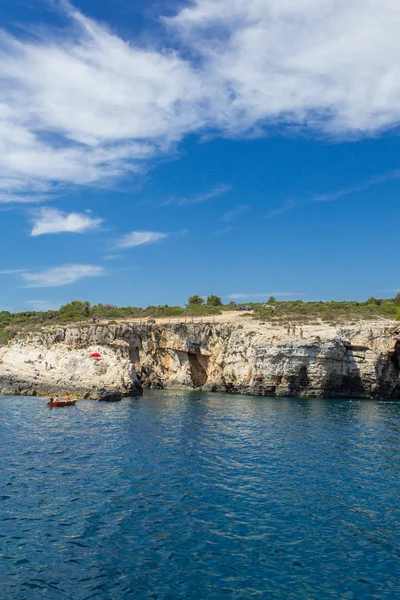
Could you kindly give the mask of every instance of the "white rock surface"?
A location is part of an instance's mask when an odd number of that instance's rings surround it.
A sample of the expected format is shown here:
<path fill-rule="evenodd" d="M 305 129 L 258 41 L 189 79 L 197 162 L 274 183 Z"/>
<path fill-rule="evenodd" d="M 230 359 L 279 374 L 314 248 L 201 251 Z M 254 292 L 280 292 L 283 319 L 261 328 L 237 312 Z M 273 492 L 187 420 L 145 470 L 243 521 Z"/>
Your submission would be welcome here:
<path fill-rule="evenodd" d="M 254 321 L 241 323 L 159 324 L 155 325 L 132 323 L 47 329 L 35 334 L 20 333 L 6 348 L 0 349 L 0 394 L 12 393 L 54 395 L 69 394 L 94 396 L 99 387 L 113 388 L 132 393 L 140 391 L 140 382 L 145 387 L 192 389 L 284 396 L 371 397 L 400 397 L 400 326 L 392 323 L 362 323 L 339 329 L 304 327 L 304 339 L 271 330 Z M 97 352 L 102 356 L 97 362 L 90 355 Z"/>

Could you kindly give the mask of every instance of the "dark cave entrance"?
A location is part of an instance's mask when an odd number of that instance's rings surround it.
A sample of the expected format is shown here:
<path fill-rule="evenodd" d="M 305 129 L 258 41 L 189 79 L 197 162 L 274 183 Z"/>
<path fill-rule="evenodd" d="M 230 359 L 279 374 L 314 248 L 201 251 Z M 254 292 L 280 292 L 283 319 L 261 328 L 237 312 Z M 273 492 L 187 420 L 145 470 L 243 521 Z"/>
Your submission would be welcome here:
<path fill-rule="evenodd" d="M 398 340 L 395 345 L 395 347 L 394 351 L 391 356 L 391 361 L 397 370 L 400 370 L 400 340 Z"/>
<path fill-rule="evenodd" d="M 189 361 L 191 378 L 193 384 L 195 388 L 204 386 L 207 382 L 208 378 L 208 372 L 207 374 L 209 360 L 209 356 L 204 356 L 200 354 L 194 353 L 188 353 L 188 357 Z"/>

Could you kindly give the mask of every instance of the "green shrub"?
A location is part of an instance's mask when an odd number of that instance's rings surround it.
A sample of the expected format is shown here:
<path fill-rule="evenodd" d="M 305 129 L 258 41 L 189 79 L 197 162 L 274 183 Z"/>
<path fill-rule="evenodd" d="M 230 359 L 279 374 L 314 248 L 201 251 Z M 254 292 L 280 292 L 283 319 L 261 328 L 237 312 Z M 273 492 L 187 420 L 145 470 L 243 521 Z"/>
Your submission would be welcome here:
<path fill-rule="evenodd" d="M 204 304 L 204 299 L 199 296 L 199 295 L 196 294 L 188 298 L 188 305 L 200 305 Z"/>
<path fill-rule="evenodd" d="M 13 338 L 15 334 L 13 332 L 6 330 L 0 330 L 0 346 L 4 346 L 8 344 L 9 341 Z"/>
<path fill-rule="evenodd" d="M 59 310 L 59 315 L 62 320 L 73 321 L 81 320 L 90 317 L 90 302 L 86 301 L 83 302 L 78 300 L 72 301 L 72 302 L 62 306 Z"/>
<path fill-rule="evenodd" d="M 210 295 L 205 305 L 203 298 L 196 295 L 191 297 L 185 307 L 164 305 L 143 307 L 119 307 L 109 304 L 100 304 L 91 306 L 89 302 L 76 300 L 61 307 L 59 311 L 34 312 L 30 311 L 13 314 L 8 311 L 0 311 L 0 330 L 4 344 L 14 335 L 7 330 L 11 329 L 33 331 L 43 326 L 73 322 L 88 321 L 93 317 L 109 322 L 119 319 L 128 320 L 134 318 L 181 318 L 204 317 L 218 315 L 224 311 L 233 310 L 242 305 L 232 302 L 227 305 L 221 305 L 219 296 Z M 332 323 L 343 323 L 356 322 L 362 319 L 399 318 L 400 304 L 400 293 L 394 299 L 378 299 L 371 297 L 366 302 L 346 301 L 341 302 L 333 301 L 324 302 L 318 301 L 306 302 L 299 300 L 280 301 L 270 297 L 270 303 L 277 309 L 266 308 L 263 303 L 245 303 L 255 312 L 241 315 L 247 318 L 255 318 L 284 327 L 290 321 L 300 324 L 311 323 L 316 324 L 321 321 Z"/>
<path fill-rule="evenodd" d="M 211 295 L 207 297 L 207 299 L 206 304 L 209 306 L 215 306 L 213 307 L 222 306 L 222 302 L 221 298 L 215 295 Z"/>

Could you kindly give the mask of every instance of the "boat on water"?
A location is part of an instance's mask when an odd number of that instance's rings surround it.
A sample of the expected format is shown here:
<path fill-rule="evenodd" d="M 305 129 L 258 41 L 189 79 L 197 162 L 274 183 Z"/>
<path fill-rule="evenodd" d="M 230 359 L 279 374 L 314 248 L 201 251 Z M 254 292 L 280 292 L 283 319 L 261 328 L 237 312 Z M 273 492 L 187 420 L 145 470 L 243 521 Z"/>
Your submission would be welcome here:
<path fill-rule="evenodd" d="M 47 406 L 52 407 L 57 407 L 72 406 L 76 404 L 76 400 L 67 400 L 51 399 L 47 404 Z"/>

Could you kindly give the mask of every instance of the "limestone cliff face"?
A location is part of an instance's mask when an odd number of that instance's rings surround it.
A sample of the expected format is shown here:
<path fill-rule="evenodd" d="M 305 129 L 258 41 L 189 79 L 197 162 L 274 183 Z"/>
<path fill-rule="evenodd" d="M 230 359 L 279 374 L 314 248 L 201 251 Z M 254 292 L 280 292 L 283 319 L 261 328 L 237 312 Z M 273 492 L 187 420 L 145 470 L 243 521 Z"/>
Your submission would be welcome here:
<path fill-rule="evenodd" d="M 119 388 L 128 394 L 138 392 L 144 387 L 191 389 L 262 395 L 324 397 L 373 397 L 400 398 L 400 327 L 393 325 L 389 327 L 360 325 L 335 330 L 325 339 L 320 339 L 310 331 L 305 339 L 271 336 L 257 323 L 215 323 L 211 324 L 130 324 L 50 329 L 34 334 L 20 334 L 6 348 L 0 349 L 0 393 L 41 394 L 58 394 L 95 395 L 96 388 L 107 387 Z M 100 360 L 94 360 L 91 355 L 96 352 L 100 354 Z"/>

